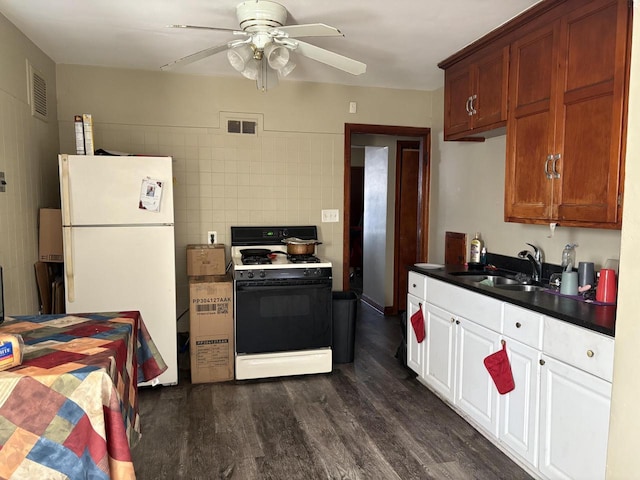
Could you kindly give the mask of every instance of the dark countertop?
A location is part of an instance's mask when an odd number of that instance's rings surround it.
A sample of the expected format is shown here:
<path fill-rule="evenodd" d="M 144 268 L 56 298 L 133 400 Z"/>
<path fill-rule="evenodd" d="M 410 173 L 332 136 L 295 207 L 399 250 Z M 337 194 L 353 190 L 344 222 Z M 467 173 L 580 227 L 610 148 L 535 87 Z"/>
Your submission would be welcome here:
<path fill-rule="evenodd" d="M 426 269 L 413 266 L 408 267 L 409 270 L 479 293 L 528 309 L 610 336 L 615 337 L 616 305 L 597 305 L 565 297 L 542 290 L 531 292 L 512 291 L 481 285 L 466 279 L 464 275 L 457 276 L 452 273 L 468 270 L 463 266 L 455 266 L 451 265 L 438 269 Z M 473 273 L 483 274 L 482 270 Z"/>

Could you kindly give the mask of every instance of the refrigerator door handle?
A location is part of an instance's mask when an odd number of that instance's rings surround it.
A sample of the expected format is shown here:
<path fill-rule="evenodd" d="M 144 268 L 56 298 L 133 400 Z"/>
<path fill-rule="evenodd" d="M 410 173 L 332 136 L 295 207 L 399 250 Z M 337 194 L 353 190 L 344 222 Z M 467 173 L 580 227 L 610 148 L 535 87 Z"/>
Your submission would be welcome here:
<path fill-rule="evenodd" d="M 64 268 L 66 279 L 66 284 L 67 300 L 71 303 L 75 301 L 74 282 L 74 270 L 72 254 L 72 234 L 70 216 L 70 207 L 71 209 L 69 186 L 69 164 L 67 155 L 61 155 L 60 159 L 61 163 L 61 175 L 60 175 L 62 203 L 64 244 L 63 243 L 64 259 Z"/>
<path fill-rule="evenodd" d="M 64 268 L 66 279 L 66 285 L 67 301 L 72 304 L 75 300 L 74 279 L 74 272 L 72 240 L 72 227 L 63 227 L 64 239 Z"/>
<path fill-rule="evenodd" d="M 60 159 L 61 163 L 61 175 L 60 175 L 62 202 L 63 226 L 71 226 L 70 211 L 71 206 L 70 197 L 69 172 L 69 161 L 67 155 L 61 155 Z"/>

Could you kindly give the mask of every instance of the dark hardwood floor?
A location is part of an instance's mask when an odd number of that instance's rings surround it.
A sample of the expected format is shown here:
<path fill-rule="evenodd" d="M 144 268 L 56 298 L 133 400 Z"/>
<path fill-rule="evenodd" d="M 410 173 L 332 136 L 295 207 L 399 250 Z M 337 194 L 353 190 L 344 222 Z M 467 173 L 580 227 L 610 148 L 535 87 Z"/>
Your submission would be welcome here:
<path fill-rule="evenodd" d="M 394 356 L 401 339 L 400 317 L 384 317 L 366 305 L 358 305 L 355 363 L 335 365 L 332 373 L 265 380 L 190 385 L 188 371 L 182 369 L 179 386 L 140 389 L 142 439 L 132 452 L 138 480 L 177 479 L 428 479 L 527 479 L 532 478 L 503 454 L 416 380 L 413 374 L 401 366 Z"/>

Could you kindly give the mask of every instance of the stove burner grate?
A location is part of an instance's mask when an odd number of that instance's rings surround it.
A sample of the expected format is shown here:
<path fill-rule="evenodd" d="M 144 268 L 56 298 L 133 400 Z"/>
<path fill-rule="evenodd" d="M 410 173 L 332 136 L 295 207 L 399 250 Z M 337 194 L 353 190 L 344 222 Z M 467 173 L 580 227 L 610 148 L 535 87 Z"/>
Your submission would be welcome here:
<path fill-rule="evenodd" d="M 288 255 L 287 257 L 290 262 L 295 264 L 304 263 L 320 263 L 320 259 L 314 255 L 306 254 L 301 254 L 297 255 Z"/>
<path fill-rule="evenodd" d="M 268 256 L 264 255 L 250 255 L 248 256 L 242 256 L 241 259 L 243 265 L 254 265 L 271 264 L 272 262 Z"/>

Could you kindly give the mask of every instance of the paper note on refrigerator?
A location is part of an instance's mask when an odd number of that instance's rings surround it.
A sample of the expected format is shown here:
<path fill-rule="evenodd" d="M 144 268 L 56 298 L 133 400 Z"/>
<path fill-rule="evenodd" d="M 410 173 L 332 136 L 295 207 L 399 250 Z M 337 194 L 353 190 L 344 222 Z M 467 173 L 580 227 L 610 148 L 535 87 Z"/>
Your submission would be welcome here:
<path fill-rule="evenodd" d="M 156 212 L 160 212 L 160 203 L 161 199 L 163 182 L 146 177 L 142 182 L 140 195 L 139 208 L 144 210 Z"/>

